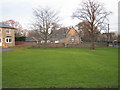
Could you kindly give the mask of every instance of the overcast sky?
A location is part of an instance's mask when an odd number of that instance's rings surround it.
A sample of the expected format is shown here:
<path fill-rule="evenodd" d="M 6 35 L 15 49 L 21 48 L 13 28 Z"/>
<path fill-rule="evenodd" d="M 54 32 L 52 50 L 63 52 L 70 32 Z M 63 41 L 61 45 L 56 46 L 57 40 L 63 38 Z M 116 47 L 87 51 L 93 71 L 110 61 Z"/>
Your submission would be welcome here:
<path fill-rule="evenodd" d="M 80 20 L 74 19 L 71 18 L 72 14 L 76 9 L 82 1 L 83 0 L 1 0 L 0 3 L 0 21 L 3 21 L 12 19 L 20 22 L 24 28 L 29 29 L 28 27 L 29 27 L 33 18 L 33 9 L 39 7 L 37 6 L 47 7 L 45 6 L 51 7 L 57 11 L 59 12 L 59 16 L 61 17 L 61 21 L 59 23 L 64 25 L 65 26 L 72 26 L 76 25 L 79 21 Z M 112 13 L 109 18 L 110 29 L 111 31 L 114 30 L 118 30 L 118 1 L 120 0 L 98 0 L 103 3 L 104 3 L 104 7 L 109 11 L 112 11 Z"/>

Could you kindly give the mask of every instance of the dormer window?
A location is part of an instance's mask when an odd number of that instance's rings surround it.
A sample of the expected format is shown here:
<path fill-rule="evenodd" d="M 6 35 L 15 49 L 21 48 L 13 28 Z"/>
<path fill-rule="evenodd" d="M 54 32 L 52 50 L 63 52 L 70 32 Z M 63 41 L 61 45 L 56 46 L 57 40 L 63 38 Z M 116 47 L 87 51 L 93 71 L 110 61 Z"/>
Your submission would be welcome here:
<path fill-rule="evenodd" d="M 6 34 L 10 34 L 10 29 L 6 29 Z"/>

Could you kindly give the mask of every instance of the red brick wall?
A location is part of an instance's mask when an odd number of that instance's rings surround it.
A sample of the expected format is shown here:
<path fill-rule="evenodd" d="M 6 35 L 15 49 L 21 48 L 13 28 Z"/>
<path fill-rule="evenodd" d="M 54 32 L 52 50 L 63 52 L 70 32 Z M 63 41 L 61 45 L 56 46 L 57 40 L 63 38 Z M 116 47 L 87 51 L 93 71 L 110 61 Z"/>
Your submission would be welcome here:
<path fill-rule="evenodd" d="M 20 45 L 26 43 L 23 41 L 15 41 L 15 45 Z"/>

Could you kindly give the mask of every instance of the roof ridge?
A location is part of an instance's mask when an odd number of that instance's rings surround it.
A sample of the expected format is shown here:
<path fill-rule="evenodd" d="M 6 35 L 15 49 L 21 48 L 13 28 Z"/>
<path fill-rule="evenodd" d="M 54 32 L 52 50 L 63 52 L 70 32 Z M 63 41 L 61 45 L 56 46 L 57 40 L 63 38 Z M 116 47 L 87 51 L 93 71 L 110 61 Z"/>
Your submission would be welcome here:
<path fill-rule="evenodd" d="M 3 28 L 7 28 L 16 29 L 14 27 L 4 24 L 5 23 L 0 23 L 0 27 Z"/>

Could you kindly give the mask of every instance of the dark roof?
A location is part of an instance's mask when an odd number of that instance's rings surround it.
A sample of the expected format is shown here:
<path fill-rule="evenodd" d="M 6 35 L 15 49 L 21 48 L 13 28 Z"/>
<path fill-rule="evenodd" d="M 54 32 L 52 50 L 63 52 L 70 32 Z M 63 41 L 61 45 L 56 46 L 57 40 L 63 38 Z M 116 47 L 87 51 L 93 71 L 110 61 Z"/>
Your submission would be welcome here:
<path fill-rule="evenodd" d="M 65 29 L 62 29 L 54 31 L 54 33 L 57 33 L 51 37 L 51 41 L 54 41 L 59 40 L 66 37 L 66 36 L 69 31 L 68 29 L 63 30 Z"/>
<path fill-rule="evenodd" d="M 26 37 L 26 42 L 36 42 L 36 40 L 35 40 L 31 37 Z"/>
<path fill-rule="evenodd" d="M 0 23 L 0 28 L 4 28 L 15 29 L 15 28 L 4 24 Z"/>

